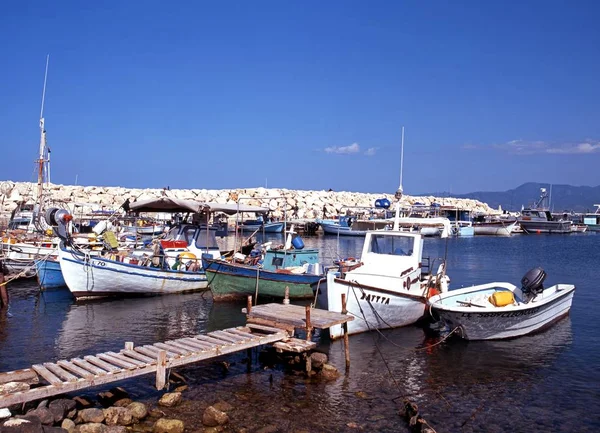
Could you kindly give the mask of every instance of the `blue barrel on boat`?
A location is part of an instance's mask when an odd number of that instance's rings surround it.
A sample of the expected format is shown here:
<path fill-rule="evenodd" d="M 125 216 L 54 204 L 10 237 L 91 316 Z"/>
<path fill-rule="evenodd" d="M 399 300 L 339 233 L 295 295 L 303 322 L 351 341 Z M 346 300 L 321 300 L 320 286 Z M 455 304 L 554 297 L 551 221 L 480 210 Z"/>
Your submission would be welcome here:
<path fill-rule="evenodd" d="M 302 249 L 304 248 L 304 244 L 302 238 L 299 236 L 295 236 L 292 240 L 292 245 L 293 245 L 295 249 Z"/>
<path fill-rule="evenodd" d="M 387 198 L 383 198 L 381 199 L 377 199 L 375 202 L 375 207 L 378 208 L 382 208 L 387 209 L 389 208 L 391 204 L 389 200 Z"/>

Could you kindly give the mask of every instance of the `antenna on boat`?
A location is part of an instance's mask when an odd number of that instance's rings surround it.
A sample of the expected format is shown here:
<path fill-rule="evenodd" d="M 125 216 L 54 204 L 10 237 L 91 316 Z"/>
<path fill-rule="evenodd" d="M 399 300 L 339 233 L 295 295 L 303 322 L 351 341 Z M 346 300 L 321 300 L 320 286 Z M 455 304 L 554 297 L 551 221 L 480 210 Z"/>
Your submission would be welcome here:
<path fill-rule="evenodd" d="M 403 160 L 404 138 L 404 125 L 402 128 L 401 149 L 400 172 L 400 183 L 398 189 L 395 194 L 396 201 L 396 209 L 393 230 L 398 231 L 399 227 L 400 201 L 402 197 L 403 193 L 403 185 L 402 187 L 403 179 Z"/>

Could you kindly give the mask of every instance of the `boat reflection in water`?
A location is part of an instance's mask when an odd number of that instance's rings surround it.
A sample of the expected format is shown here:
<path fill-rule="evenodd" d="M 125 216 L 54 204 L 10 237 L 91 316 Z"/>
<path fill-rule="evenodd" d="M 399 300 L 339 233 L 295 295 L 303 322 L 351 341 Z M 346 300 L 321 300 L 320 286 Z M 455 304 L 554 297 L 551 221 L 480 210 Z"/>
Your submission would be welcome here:
<path fill-rule="evenodd" d="M 164 296 L 94 300 L 70 305 L 56 339 L 57 356 L 63 359 L 111 350 L 113 351 L 121 349 L 126 341 L 132 341 L 136 345 L 149 344 L 196 334 L 206 332 L 209 312 L 213 304 L 211 296 L 205 292 Z"/>

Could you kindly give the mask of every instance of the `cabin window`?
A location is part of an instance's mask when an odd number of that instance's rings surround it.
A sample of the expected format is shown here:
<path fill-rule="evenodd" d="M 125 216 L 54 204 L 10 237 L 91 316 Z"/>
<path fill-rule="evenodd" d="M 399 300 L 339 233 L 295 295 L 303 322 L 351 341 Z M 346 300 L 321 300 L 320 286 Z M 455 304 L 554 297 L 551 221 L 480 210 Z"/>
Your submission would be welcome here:
<path fill-rule="evenodd" d="M 414 246 L 414 238 L 412 237 L 389 236 L 383 235 L 372 235 L 369 247 L 369 252 L 377 254 L 381 254 L 403 256 L 408 256 L 412 255 Z"/>
<path fill-rule="evenodd" d="M 219 248 L 216 239 L 216 229 L 209 229 L 203 228 L 205 229 L 199 229 L 199 232 L 197 236 L 196 243 L 196 248 L 200 249 L 213 248 Z"/>

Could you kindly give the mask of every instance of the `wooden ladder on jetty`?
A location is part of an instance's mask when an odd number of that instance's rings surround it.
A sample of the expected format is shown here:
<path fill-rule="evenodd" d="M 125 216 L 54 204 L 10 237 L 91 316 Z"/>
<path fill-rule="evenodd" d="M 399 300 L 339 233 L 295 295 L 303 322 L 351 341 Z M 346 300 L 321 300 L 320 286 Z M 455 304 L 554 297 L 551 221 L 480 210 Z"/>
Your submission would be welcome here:
<path fill-rule="evenodd" d="M 136 347 L 132 342 L 126 342 L 124 348 L 118 352 L 112 351 L 65 360 L 34 365 L 30 368 L 0 373 L 0 385 L 9 382 L 25 382 L 31 384 L 43 383 L 42 385 L 25 391 L 0 394 L 0 408 L 109 383 L 152 373 L 156 374 L 156 389 L 163 389 L 166 383 L 166 373 L 167 369 L 184 365 L 272 343 L 280 351 L 304 352 L 315 347 L 316 343 L 309 340 L 312 327 L 310 316 L 302 306 L 275 304 L 268 304 L 251 307 L 254 311 L 247 314 L 248 323 L 244 326 L 236 327 L 183 338 Z M 311 309 L 313 317 L 318 316 L 317 327 L 344 323 L 354 317 L 321 310 Z M 295 328 L 306 328 L 308 338 L 304 340 L 293 338 Z M 267 325 L 272 322 L 275 326 Z"/>

